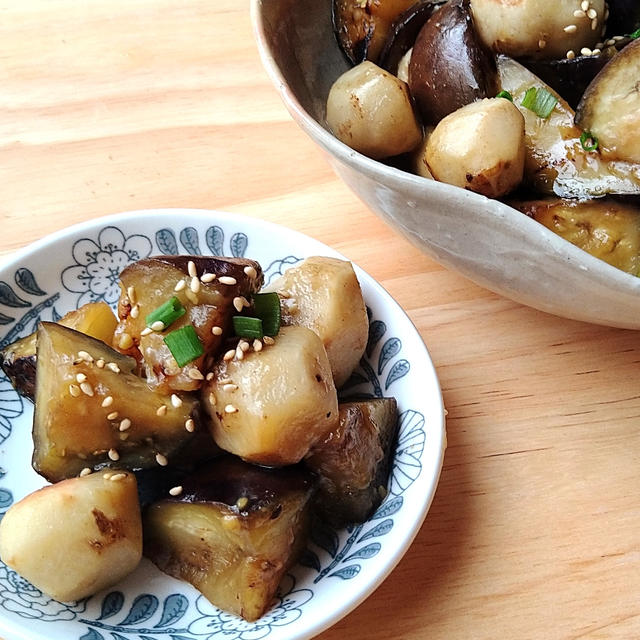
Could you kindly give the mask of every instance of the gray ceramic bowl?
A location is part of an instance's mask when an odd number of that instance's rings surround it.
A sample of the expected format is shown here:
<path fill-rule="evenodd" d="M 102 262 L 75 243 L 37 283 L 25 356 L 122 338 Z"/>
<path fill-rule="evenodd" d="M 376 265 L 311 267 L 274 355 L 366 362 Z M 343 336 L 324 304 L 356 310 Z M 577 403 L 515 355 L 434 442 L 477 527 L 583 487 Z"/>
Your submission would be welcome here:
<path fill-rule="evenodd" d="M 436 261 L 461 273 L 478 284 L 519 302 L 556 315 L 594 323 L 640 329 L 640 279 L 625 273 L 589 255 L 507 205 L 462 189 L 409 174 L 365 157 L 334 138 L 325 126 L 325 103 L 331 84 L 348 66 L 337 44 L 332 29 L 330 11 L 331 0 L 252 0 L 252 19 L 262 60 L 292 117 L 323 150 L 334 170 L 371 209 Z"/>

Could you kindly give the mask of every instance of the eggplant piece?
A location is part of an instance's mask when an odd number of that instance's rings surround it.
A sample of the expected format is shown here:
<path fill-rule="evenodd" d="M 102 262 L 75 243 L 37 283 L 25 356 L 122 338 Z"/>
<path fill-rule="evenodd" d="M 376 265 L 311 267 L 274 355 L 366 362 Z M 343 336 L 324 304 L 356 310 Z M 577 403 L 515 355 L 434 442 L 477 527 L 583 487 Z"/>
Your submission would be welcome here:
<path fill-rule="evenodd" d="M 640 3 L 636 0 L 607 0 L 609 8 L 609 15 L 605 34 L 605 38 L 612 38 L 619 35 L 630 34 L 636 31 L 640 26 Z"/>
<path fill-rule="evenodd" d="M 320 338 L 312 330 L 299 326 L 282 327 L 272 346 L 266 346 L 259 351 L 243 351 L 239 345 L 235 352 L 242 354 L 241 359 L 222 360 L 213 367 L 211 379 L 206 381 L 202 389 L 202 403 L 210 418 L 209 427 L 216 442 L 221 448 L 254 463 L 275 466 L 280 466 L 297 463 L 307 454 L 310 448 L 336 426 L 338 418 L 338 402 L 329 362 Z"/>
<path fill-rule="evenodd" d="M 386 496 L 391 457 L 397 433 L 397 405 L 394 398 L 379 398 L 339 404 L 339 425 L 319 444 L 314 447 L 304 463 L 319 476 L 319 486 L 316 506 L 321 517 L 337 528 L 367 520 Z"/>
<path fill-rule="evenodd" d="M 35 332 L 5 347 L 0 353 L 0 366 L 4 371 L 17 392 L 33 401 L 35 393 L 36 356 L 36 332 Z M 95 303 L 88 303 L 76 310 L 70 311 L 59 320 L 59 324 L 72 328 L 110 344 L 112 340 L 117 323 L 116 319 L 110 307 L 104 301 Z"/>
<path fill-rule="evenodd" d="M 182 493 L 176 497 L 170 497 L 151 506 L 144 515 L 144 554 L 164 572 L 190 583 L 204 595 L 213 605 L 251 621 L 257 620 L 270 606 L 280 581 L 286 570 L 293 565 L 306 545 L 312 499 L 315 483 L 310 473 L 298 466 L 275 470 L 250 465 L 228 456 L 189 477 L 182 482 Z"/>
<path fill-rule="evenodd" d="M 433 13 L 446 3 L 442 0 L 420 0 L 414 3 L 394 21 L 389 31 L 385 42 L 378 59 L 378 65 L 397 76 L 398 65 L 406 53 L 413 47 L 418 34 L 423 26 Z"/>
<path fill-rule="evenodd" d="M 525 141 L 526 151 L 524 175 L 524 182 L 538 192 L 567 198 L 586 199 L 603 196 L 607 194 L 632 195 L 640 194 L 640 165 L 620 160 L 603 150 L 589 151 L 584 149 L 580 140 L 583 131 L 574 124 L 574 112 L 560 96 L 521 64 L 507 57 L 499 56 L 498 63 L 501 89 L 508 91 L 513 97 L 513 101 L 525 118 Z M 527 90 L 533 87 L 545 89 L 558 98 L 558 103 L 548 118 L 542 119 L 534 112 L 522 106 L 522 101 Z"/>
<path fill-rule="evenodd" d="M 545 226 L 555 233 L 594 256 L 617 268 L 633 275 L 640 275 L 640 208 L 611 199 L 603 199 L 581 202 L 559 199 L 545 199 L 529 201 L 511 201 L 509 204 Z"/>
<path fill-rule="evenodd" d="M 366 60 L 376 62 L 394 20 L 412 5 L 416 0 L 332 0 L 332 17 L 334 32 L 342 50 L 351 63 L 355 65 Z"/>
<path fill-rule="evenodd" d="M 37 378 L 33 432 L 34 449 L 32 463 L 35 470 L 52 483 L 76 475 L 84 468 L 112 467 L 138 469 L 162 465 L 193 436 L 199 426 L 199 403 L 195 396 L 172 397 L 150 390 L 145 381 L 134 373 L 136 360 L 121 354 L 100 341 L 58 324 L 44 322 L 38 327 Z"/>
<path fill-rule="evenodd" d="M 265 291 L 277 292 L 281 297 L 282 321 L 284 325 L 304 326 L 312 330 L 321 338 L 329 360 L 336 388 L 345 383 L 363 356 L 368 338 L 369 323 L 361 288 L 351 262 L 327 257 L 314 256 L 306 259 L 297 266 L 287 269 L 283 275 L 268 286 Z"/>
<path fill-rule="evenodd" d="M 245 259 L 195 256 L 160 256 L 138 261 L 125 268 L 120 275 L 122 292 L 118 307 L 119 323 L 114 336 L 114 345 L 122 352 L 134 357 L 142 363 L 149 386 L 165 393 L 175 390 L 191 391 L 199 388 L 202 380 L 201 372 L 217 353 L 230 329 L 233 315 L 238 314 L 233 301 L 250 298 L 263 284 L 262 270 L 257 262 Z M 180 368 L 164 341 L 165 334 L 191 324 L 204 347 L 204 354 Z M 187 312 L 164 330 L 147 332 L 146 316 L 174 297 L 178 300 Z M 194 275 L 190 275 L 189 267 L 191 262 Z M 216 333 L 211 332 L 217 326 Z"/>
<path fill-rule="evenodd" d="M 409 67 L 409 86 L 425 124 L 436 124 L 444 117 L 461 107 L 480 99 L 495 96 L 498 91 L 497 75 L 494 56 L 480 41 L 475 32 L 468 0 L 450 0 L 430 17 L 420 31 L 414 44 Z"/>
<path fill-rule="evenodd" d="M 89 596 L 116 583 L 134 570 L 142 557 L 142 524 L 134 474 L 123 471 L 94 473 L 85 477 L 73 478 L 40 489 L 11 506 L 0 522 L 0 556 L 4 562 L 40 590 L 59 601 L 75 601 Z"/>
<path fill-rule="evenodd" d="M 628 162 L 640 164 L 640 39 L 637 39 L 620 51 L 598 74 L 587 88 L 578 106 L 575 116 L 575 121 L 578 126 L 596 136 L 600 143 L 615 157 Z"/>
<path fill-rule="evenodd" d="M 580 55 L 572 59 L 565 58 L 548 60 L 519 59 L 521 63 L 544 82 L 558 93 L 572 108 L 576 108 L 589 84 L 616 53 L 617 49 L 613 46 L 608 46 L 603 49 L 600 54 L 587 56 Z"/>

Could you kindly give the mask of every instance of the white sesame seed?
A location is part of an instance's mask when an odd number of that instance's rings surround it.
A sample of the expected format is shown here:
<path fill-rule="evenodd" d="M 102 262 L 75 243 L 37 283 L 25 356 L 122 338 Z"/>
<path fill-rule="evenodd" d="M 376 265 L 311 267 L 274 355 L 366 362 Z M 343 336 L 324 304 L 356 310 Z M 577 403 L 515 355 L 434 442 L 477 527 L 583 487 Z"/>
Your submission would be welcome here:
<path fill-rule="evenodd" d="M 563 30 L 567 33 L 574 33 L 577 31 L 577 27 L 575 24 L 572 24 L 565 26 Z"/>
<path fill-rule="evenodd" d="M 211 333 L 214 335 L 218 336 L 222 334 L 223 333 L 223 329 L 219 326 L 213 326 L 211 330 Z"/>
<path fill-rule="evenodd" d="M 102 408 L 106 408 L 112 405 L 114 400 L 112 396 L 109 395 L 104 398 L 101 404 Z"/>
<path fill-rule="evenodd" d="M 254 279 L 257 277 L 257 273 L 256 269 L 252 266 L 250 265 L 246 265 L 243 270 L 246 275 L 250 278 Z"/>
<path fill-rule="evenodd" d="M 134 286 L 129 286 L 127 289 L 127 296 L 132 304 L 134 304 L 137 302 L 137 298 L 136 291 Z"/>
<path fill-rule="evenodd" d="M 238 360 L 243 360 L 244 358 L 244 351 L 238 346 L 235 351 L 235 358 Z"/>
<path fill-rule="evenodd" d="M 145 328 L 141 330 L 140 334 L 142 337 L 150 335 L 154 331 L 149 327 L 145 327 Z"/>
<path fill-rule="evenodd" d="M 106 480 L 108 480 L 114 475 L 113 472 L 106 472 L 103 474 L 103 478 Z"/>
<path fill-rule="evenodd" d="M 209 403 L 213 406 L 217 405 L 216 404 L 216 398 L 213 392 L 211 392 L 208 397 Z"/>
<path fill-rule="evenodd" d="M 190 418 L 186 420 L 185 424 L 185 428 L 188 432 L 192 433 L 195 429 L 195 424 L 194 419 Z"/>
<path fill-rule="evenodd" d="M 574 51 L 573 50 L 569 50 L 566 54 L 566 58 L 570 60 L 575 59 L 576 56 Z"/>
<path fill-rule="evenodd" d="M 589 8 L 590 4 L 589 0 L 582 0 L 581 5 L 581 9 L 586 12 Z"/>
<path fill-rule="evenodd" d="M 624 39 L 624 36 L 616 35 L 611 37 L 613 38 L 612 39 L 617 42 Z"/>
<path fill-rule="evenodd" d="M 133 340 L 130 334 L 126 333 L 122 333 L 119 339 L 118 345 L 121 349 L 125 350 L 130 349 L 133 345 Z"/>
<path fill-rule="evenodd" d="M 599 55 L 601 53 L 601 49 L 599 48 L 594 48 L 592 51 L 592 55 L 597 56 L 595 55 Z"/>
<path fill-rule="evenodd" d="M 118 482 L 124 479 L 126 479 L 127 475 L 128 474 L 124 473 L 120 472 L 121 473 L 115 473 L 108 479 L 113 482 Z"/>
<path fill-rule="evenodd" d="M 98 359 L 95 363 L 97 368 L 102 369 L 103 369 L 105 365 L 105 361 L 102 359 Z"/>
<path fill-rule="evenodd" d="M 114 362 L 110 362 L 105 365 L 105 366 L 113 372 L 116 373 L 120 373 L 120 369 L 116 363 Z"/>
<path fill-rule="evenodd" d="M 231 276 L 222 276 L 218 279 L 221 284 L 229 285 L 233 285 L 237 284 L 237 279 Z"/>
<path fill-rule="evenodd" d="M 240 340 L 242 341 L 239 341 L 238 346 L 243 352 L 245 352 L 249 351 L 250 347 L 250 344 L 246 341 L 244 340 Z"/>
<path fill-rule="evenodd" d="M 233 300 L 233 305 L 235 309 L 239 312 L 241 312 L 244 306 L 241 297 L 235 297 Z"/>
<path fill-rule="evenodd" d="M 227 404 L 224 408 L 225 413 L 231 414 L 237 412 L 238 410 L 235 406 L 231 404 Z"/>
<path fill-rule="evenodd" d="M 538 46 L 540 49 L 544 49 L 545 48 L 547 43 L 546 40 L 542 39 L 541 38 L 538 42 Z"/>
<path fill-rule="evenodd" d="M 588 18 L 593 20 L 593 19 L 597 18 L 597 11 L 593 8 L 589 8 L 586 13 L 586 14 Z"/>
<path fill-rule="evenodd" d="M 119 433 L 119 439 L 122 441 L 126 441 L 128 438 L 130 434 L 130 433 L 126 431 L 124 432 Z"/>
<path fill-rule="evenodd" d="M 237 508 L 241 510 L 245 508 L 248 505 L 249 501 L 247 497 L 243 496 L 239 498 L 238 499 L 236 503 Z"/>
<path fill-rule="evenodd" d="M 93 396 L 94 392 L 93 388 L 91 384 L 87 382 L 84 382 L 80 384 L 80 388 L 83 393 L 88 396 Z"/>
<path fill-rule="evenodd" d="M 126 418 L 124 418 L 120 423 L 119 427 L 119 431 L 123 432 L 124 431 L 128 430 L 131 426 L 132 423 L 130 419 Z"/>
<path fill-rule="evenodd" d="M 188 273 L 191 277 L 193 277 L 197 276 L 197 271 L 195 263 L 191 260 L 189 260 L 187 265 L 187 269 Z"/>
<path fill-rule="evenodd" d="M 156 415 L 160 417 L 165 416 L 167 413 L 167 406 L 163 404 L 156 410 Z"/>
<path fill-rule="evenodd" d="M 93 358 L 87 351 L 81 350 L 79 351 L 78 352 L 78 358 L 79 358 L 87 362 L 93 362 Z"/>
<path fill-rule="evenodd" d="M 223 359 L 225 361 L 229 361 L 233 359 L 235 355 L 235 351 L 236 350 L 233 349 L 229 350 L 224 354 Z"/>
<path fill-rule="evenodd" d="M 150 325 L 151 330 L 157 332 L 162 331 L 165 329 L 165 325 L 162 321 L 158 320 L 157 320 Z"/>
<path fill-rule="evenodd" d="M 598 20 L 597 18 L 593 18 L 591 22 L 591 30 L 594 31 L 597 29 L 598 25 Z"/>
<path fill-rule="evenodd" d="M 616 41 L 615 40 L 611 38 L 611 39 L 606 40 L 606 42 L 604 43 L 606 46 L 610 46 L 614 45 Z"/>
<path fill-rule="evenodd" d="M 200 290 L 201 285 L 200 280 L 196 277 L 194 276 L 191 281 L 190 284 L 190 289 L 193 293 L 197 294 Z"/>
<path fill-rule="evenodd" d="M 72 397 L 78 397 L 81 395 L 81 391 L 79 386 L 74 384 L 70 384 L 69 387 L 69 392 Z"/>
<path fill-rule="evenodd" d="M 253 342 L 253 347 L 254 351 L 259 352 L 261 351 L 263 347 L 263 343 L 258 339 L 255 339 Z"/>
<path fill-rule="evenodd" d="M 79 474 L 80 477 L 84 477 L 89 475 L 92 473 L 92 469 L 88 467 L 86 467 L 82 469 Z"/>
<path fill-rule="evenodd" d="M 577 18 L 584 18 L 586 17 L 586 13 L 582 9 L 578 9 L 573 12 L 573 16 Z"/>
<path fill-rule="evenodd" d="M 135 304 L 132 308 L 130 312 L 130 316 L 134 319 L 138 319 L 139 313 L 140 308 L 138 304 Z"/>
<path fill-rule="evenodd" d="M 119 454 L 116 449 L 112 448 L 108 450 L 108 457 L 113 461 L 118 461 L 120 457 Z"/>
<path fill-rule="evenodd" d="M 238 385 L 231 383 L 226 383 L 228 384 L 224 384 L 222 388 L 226 392 L 232 392 L 238 389 Z"/>
<path fill-rule="evenodd" d="M 182 406 L 183 402 L 181 398 L 177 395 L 172 393 L 171 398 L 171 403 L 174 408 L 178 408 Z"/>
<path fill-rule="evenodd" d="M 87 380 L 87 376 L 86 375 L 82 373 L 78 373 L 75 377 L 76 377 L 76 381 L 79 383 L 85 382 Z"/>
<path fill-rule="evenodd" d="M 203 273 L 200 279 L 202 283 L 209 283 L 216 279 L 216 274 L 212 273 Z"/>
<path fill-rule="evenodd" d="M 263 341 L 265 345 L 271 345 L 275 344 L 275 340 L 271 337 L 269 336 L 264 336 L 263 339 Z"/>
<path fill-rule="evenodd" d="M 214 377 L 214 373 L 212 372 L 208 372 L 205 377 L 205 378 L 207 381 L 211 381 Z"/>
<path fill-rule="evenodd" d="M 587 47 L 583 47 L 580 51 L 581 55 L 585 56 L 589 56 L 593 54 L 592 53 L 591 49 Z"/>
<path fill-rule="evenodd" d="M 174 292 L 179 292 L 186 288 L 186 281 L 184 280 L 179 280 L 176 284 L 174 288 Z"/>
<path fill-rule="evenodd" d="M 185 295 L 190 302 L 195 305 L 197 305 L 199 301 L 197 295 L 190 289 L 185 290 Z"/>
<path fill-rule="evenodd" d="M 167 466 L 168 464 L 168 459 L 163 454 L 159 453 L 157 453 L 155 457 L 155 459 L 158 465 L 163 466 Z"/>
<path fill-rule="evenodd" d="M 119 414 L 119 412 L 115 411 L 110 413 L 106 416 L 108 420 L 115 420 L 118 418 Z"/>
<path fill-rule="evenodd" d="M 183 491 L 183 487 L 181 486 L 174 486 L 176 487 L 172 487 L 169 491 L 170 496 L 176 496 L 180 495 Z"/>
<path fill-rule="evenodd" d="M 188 371 L 188 377 L 194 380 L 203 380 L 204 376 L 200 370 L 196 368 L 190 368 Z"/>

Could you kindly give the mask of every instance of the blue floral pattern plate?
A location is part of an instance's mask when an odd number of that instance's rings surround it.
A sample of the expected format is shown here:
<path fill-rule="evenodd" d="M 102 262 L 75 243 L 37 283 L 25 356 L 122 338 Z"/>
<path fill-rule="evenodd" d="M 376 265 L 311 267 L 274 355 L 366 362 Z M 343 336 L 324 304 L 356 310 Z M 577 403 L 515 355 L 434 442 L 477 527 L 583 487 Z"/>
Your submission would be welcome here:
<path fill-rule="evenodd" d="M 272 608 L 258 621 L 251 624 L 215 608 L 189 585 L 166 576 L 145 559 L 134 573 L 117 585 L 80 602 L 60 603 L 45 595 L 0 562 L 0 636 L 6 640 L 286 640 L 310 638 L 336 622 L 368 596 L 398 563 L 419 529 L 435 493 L 445 446 L 444 410 L 436 373 L 420 336 L 403 311 L 377 283 L 356 266 L 370 317 L 369 341 L 362 362 L 342 390 L 341 395 L 395 396 L 398 400 L 400 428 L 386 499 L 368 522 L 343 530 L 316 527 L 301 562 L 284 578 Z M 158 254 L 232 255 L 250 257 L 262 263 L 267 282 L 308 255 L 342 256 L 319 242 L 271 223 L 218 212 L 194 210 L 155 210 L 126 213 L 81 224 L 47 238 L 18 253 L 0 268 L 0 347 L 34 331 L 39 320 L 57 320 L 68 311 L 90 301 L 103 300 L 114 306 L 119 296 L 118 278 L 121 270 L 132 261 Z M 32 405 L 15 393 L 4 374 L 0 378 L 0 517 L 15 502 L 45 483 L 30 467 Z"/>

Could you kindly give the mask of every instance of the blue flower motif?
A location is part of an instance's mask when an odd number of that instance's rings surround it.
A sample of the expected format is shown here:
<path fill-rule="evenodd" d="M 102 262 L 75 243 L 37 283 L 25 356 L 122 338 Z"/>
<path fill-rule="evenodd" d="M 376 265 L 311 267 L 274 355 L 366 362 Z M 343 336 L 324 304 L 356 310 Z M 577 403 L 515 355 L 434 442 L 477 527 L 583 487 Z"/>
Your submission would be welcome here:
<path fill-rule="evenodd" d="M 77 302 L 78 306 L 88 302 L 103 301 L 113 305 L 120 297 L 119 274 L 129 263 L 148 257 L 152 250 L 152 242 L 144 235 L 134 235 L 125 237 L 121 230 L 115 227 L 105 227 L 98 235 L 97 241 L 85 237 L 74 244 L 72 254 L 76 264 L 66 268 L 61 275 L 63 286 L 69 291 L 80 294 Z"/>
<path fill-rule="evenodd" d="M 192 622 L 188 631 L 198 636 L 205 636 L 205 640 L 213 640 L 221 634 L 230 640 L 260 640 L 270 634 L 274 627 L 286 626 L 296 621 L 302 614 L 301 607 L 313 598 L 313 591 L 306 589 L 295 589 L 295 579 L 288 573 L 281 583 L 277 598 L 278 602 L 262 617 L 258 621 L 250 623 L 234 615 L 221 611 L 212 608 L 211 604 L 202 596 L 197 599 L 196 608 L 203 615 Z"/>
<path fill-rule="evenodd" d="M 75 603 L 61 603 L 56 601 L 44 594 L 30 583 L 0 562 L 0 606 L 6 610 L 27 619 L 35 619 L 47 622 L 65 620 L 74 620 L 78 614 L 84 611 L 86 607 L 86 600 Z"/>
<path fill-rule="evenodd" d="M 22 414 L 24 410 L 23 400 L 14 389 L 6 376 L 0 376 L 0 443 L 4 442 L 9 436 L 11 432 L 11 421 Z"/>

